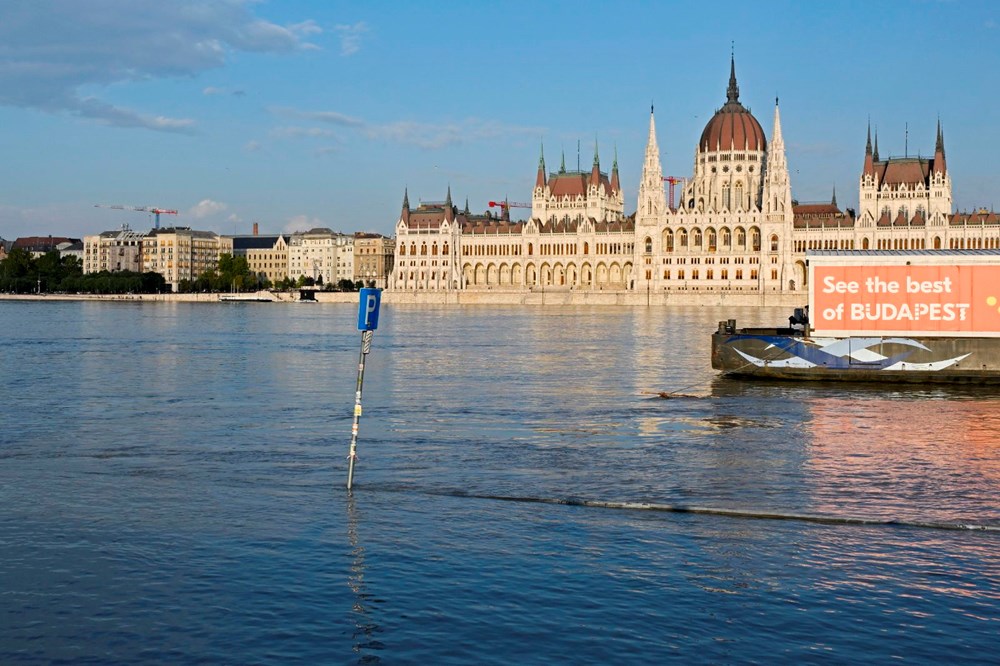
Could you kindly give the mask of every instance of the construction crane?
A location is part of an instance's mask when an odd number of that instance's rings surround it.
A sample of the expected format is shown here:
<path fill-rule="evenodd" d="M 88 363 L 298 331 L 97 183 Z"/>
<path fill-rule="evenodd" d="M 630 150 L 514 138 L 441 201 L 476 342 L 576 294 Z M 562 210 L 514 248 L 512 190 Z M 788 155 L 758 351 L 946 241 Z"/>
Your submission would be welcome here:
<path fill-rule="evenodd" d="M 154 213 L 155 217 L 155 228 L 160 229 L 160 214 L 170 214 L 174 215 L 178 214 L 178 210 L 166 209 L 157 207 L 145 206 L 139 206 L 95 204 L 94 207 L 106 208 L 120 210 L 125 210 Z"/>
<path fill-rule="evenodd" d="M 509 220 L 510 208 L 514 207 L 523 208 L 532 208 L 531 204 L 515 202 L 510 202 L 506 200 L 502 201 L 489 201 L 489 208 L 497 207 L 501 207 L 501 218 Z"/>
<path fill-rule="evenodd" d="M 489 201 L 489 207 L 512 208 L 512 207 L 525 208 L 530 208 L 533 206 L 529 203 L 510 202 L 505 200 L 505 201 Z"/>
<path fill-rule="evenodd" d="M 675 185 L 679 183 L 683 183 L 685 179 L 672 176 L 665 176 L 661 179 L 669 184 L 669 207 L 672 211 L 674 208 L 674 203 Z"/>

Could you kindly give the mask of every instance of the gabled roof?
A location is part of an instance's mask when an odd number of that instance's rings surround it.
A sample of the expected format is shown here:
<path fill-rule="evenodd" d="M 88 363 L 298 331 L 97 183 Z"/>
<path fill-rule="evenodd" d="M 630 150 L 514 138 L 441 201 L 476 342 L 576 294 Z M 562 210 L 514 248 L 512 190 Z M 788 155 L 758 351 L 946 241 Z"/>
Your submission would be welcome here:
<path fill-rule="evenodd" d="M 549 174 L 548 186 L 552 195 L 556 197 L 567 197 L 586 196 L 592 172 L 571 171 L 569 172 L 558 172 Z M 613 189 L 606 173 L 600 171 L 599 186 L 609 196 Z"/>

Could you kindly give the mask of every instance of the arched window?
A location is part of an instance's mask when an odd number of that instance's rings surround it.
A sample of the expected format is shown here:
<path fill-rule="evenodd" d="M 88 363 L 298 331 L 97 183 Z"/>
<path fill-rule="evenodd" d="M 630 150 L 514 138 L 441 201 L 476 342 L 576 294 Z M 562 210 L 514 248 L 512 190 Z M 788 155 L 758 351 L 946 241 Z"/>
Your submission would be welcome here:
<path fill-rule="evenodd" d="M 702 246 L 702 233 L 699 228 L 692 231 L 692 247 L 699 248 L 699 250 Z"/>
<path fill-rule="evenodd" d="M 448 255 L 449 253 L 449 245 L 446 241 L 443 245 L 442 254 L 444 255 Z"/>
<path fill-rule="evenodd" d="M 770 239 L 771 247 L 771 252 L 778 252 L 778 236 L 775 234 L 773 234 Z"/>
<path fill-rule="evenodd" d="M 527 253 L 529 256 L 533 255 L 533 244 L 529 242 L 527 249 Z"/>
<path fill-rule="evenodd" d="M 745 208 L 746 203 L 743 199 L 743 186 L 742 182 L 737 182 L 735 186 L 735 199 L 737 208 Z"/>
<path fill-rule="evenodd" d="M 645 239 L 645 253 L 647 254 L 651 254 L 652 252 L 652 242 L 651 238 L 647 236 Z"/>
<path fill-rule="evenodd" d="M 722 187 L 722 204 L 723 208 L 728 210 L 730 207 L 731 198 L 730 193 L 730 187 L 729 183 L 724 183 Z"/>
<path fill-rule="evenodd" d="M 753 251 L 759 251 L 761 248 L 761 244 L 760 231 L 756 228 L 751 228 L 751 242 Z"/>
<path fill-rule="evenodd" d="M 716 232 L 714 228 L 709 228 L 707 231 L 708 251 L 712 252 L 716 251 L 717 247 L 717 236 Z"/>

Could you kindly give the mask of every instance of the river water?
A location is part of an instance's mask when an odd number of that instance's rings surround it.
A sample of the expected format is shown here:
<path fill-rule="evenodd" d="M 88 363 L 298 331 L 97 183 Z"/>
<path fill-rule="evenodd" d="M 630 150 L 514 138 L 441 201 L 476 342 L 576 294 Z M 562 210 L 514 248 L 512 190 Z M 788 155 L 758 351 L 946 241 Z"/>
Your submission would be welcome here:
<path fill-rule="evenodd" d="M 719 319 L 737 318 L 741 325 L 780 323 L 787 314 L 777 310 L 694 308 L 384 306 L 366 370 L 354 492 L 344 490 L 359 346 L 355 306 L 330 304 L 0 302 L 0 663 L 379 663 L 394 664 L 903 662 L 995 663 L 1000 630 L 1000 532 L 973 528 L 1000 525 L 1000 392 L 980 389 L 742 383 L 719 379 L 709 366 L 709 335 Z"/>

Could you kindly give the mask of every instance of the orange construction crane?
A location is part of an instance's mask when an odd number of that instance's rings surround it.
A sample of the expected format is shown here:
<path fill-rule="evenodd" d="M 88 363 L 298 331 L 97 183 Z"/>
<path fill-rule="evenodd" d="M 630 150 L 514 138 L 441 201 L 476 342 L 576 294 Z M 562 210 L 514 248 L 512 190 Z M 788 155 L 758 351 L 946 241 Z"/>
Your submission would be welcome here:
<path fill-rule="evenodd" d="M 683 183 L 685 179 L 672 176 L 663 176 L 662 180 L 669 183 L 669 207 L 672 211 L 674 208 L 674 201 L 675 185 L 679 183 Z"/>
<path fill-rule="evenodd" d="M 154 213 L 155 217 L 155 228 L 160 228 L 160 214 L 170 214 L 174 215 L 178 214 L 178 210 L 166 209 L 157 207 L 145 206 L 139 206 L 141 207 L 115 204 L 116 205 L 95 204 L 94 207 L 107 208 L 119 210 L 125 210 Z"/>

